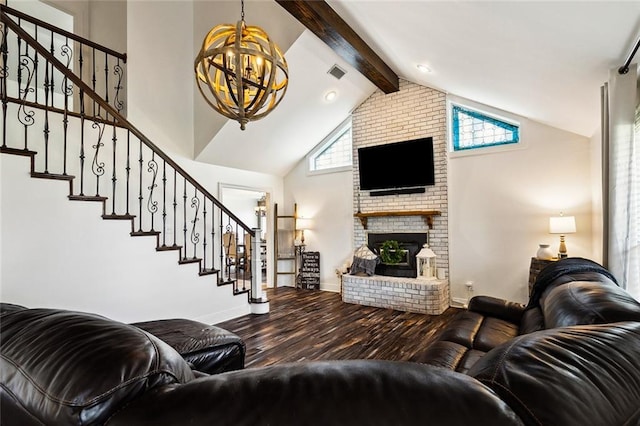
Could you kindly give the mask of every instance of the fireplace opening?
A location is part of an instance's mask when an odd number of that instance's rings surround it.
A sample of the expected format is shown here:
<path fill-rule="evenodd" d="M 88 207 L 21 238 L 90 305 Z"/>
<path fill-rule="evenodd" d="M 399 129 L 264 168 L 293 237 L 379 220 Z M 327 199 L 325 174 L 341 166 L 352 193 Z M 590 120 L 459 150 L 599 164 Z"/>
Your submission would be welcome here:
<path fill-rule="evenodd" d="M 380 257 L 382 244 L 386 241 L 392 240 L 398 242 L 399 248 L 403 255 L 401 259 L 398 263 L 380 263 L 376 266 L 375 273 L 377 275 L 400 277 L 417 278 L 416 257 L 424 244 L 428 243 L 428 235 L 425 233 L 376 233 L 370 232 L 367 236 L 367 246 Z"/>

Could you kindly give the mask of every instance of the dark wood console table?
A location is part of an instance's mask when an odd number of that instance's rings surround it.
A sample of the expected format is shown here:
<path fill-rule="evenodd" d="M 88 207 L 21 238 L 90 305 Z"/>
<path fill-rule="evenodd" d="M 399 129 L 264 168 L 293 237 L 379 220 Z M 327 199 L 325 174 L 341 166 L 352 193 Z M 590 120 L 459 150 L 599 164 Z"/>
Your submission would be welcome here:
<path fill-rule="evenodd" d="M 359 218 L 365 230 L 367 229 L 368 222 L 368 218 L 373 217 L 380 217 L 403 216 L 422 216 L 430 229 L 434 228 L 433 227 L 433 216 L 438 216 L 442 213 L 440 211 L 432 210 L 422 210 L 420 211 L 386 211 L 370 212 L 366 213 L 362 212 L 355 213 L 354 216 Z"/>

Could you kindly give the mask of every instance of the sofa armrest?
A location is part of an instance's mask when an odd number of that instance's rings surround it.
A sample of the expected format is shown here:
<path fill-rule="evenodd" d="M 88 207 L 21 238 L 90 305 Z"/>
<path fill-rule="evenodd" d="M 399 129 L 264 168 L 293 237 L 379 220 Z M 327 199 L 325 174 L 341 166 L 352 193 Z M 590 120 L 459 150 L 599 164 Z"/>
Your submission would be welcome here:
<path fill-rule="evenodd" d="M 525 308 L 523 304 L 509 301 L 489 296 L 474 296 L 469 303 L 468 310 L 474 312 L 487 316 L 495 317 L 515 324 L 519 324 Z"/>

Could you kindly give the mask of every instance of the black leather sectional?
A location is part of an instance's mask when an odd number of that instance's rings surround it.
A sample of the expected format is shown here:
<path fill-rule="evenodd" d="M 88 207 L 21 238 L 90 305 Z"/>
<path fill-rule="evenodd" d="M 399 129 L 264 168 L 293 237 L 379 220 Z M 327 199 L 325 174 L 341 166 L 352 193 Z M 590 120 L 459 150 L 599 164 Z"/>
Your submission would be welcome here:
<path fill-rule="evenodd" d="M 28 309 L 4 304 L 0 310 L 0 424 L 7 425 L 417 425 L 568 425 L 621 426 L 640 425 L 640 303 L 618 287 L 609 272 L 585 259 L 564 259 L 541 273 L 528 306 L 481 296 L 471 300 L 469 310 L 450 324 L 437 341 L 411 362 L 371 361 L 336 361 L 300 363 L 208 374 L 197 371 L 198 366 L 213 366 L 212 373 L 237 368 L 237 364 L 209 362 L 212 358 L 202 356 L 203 343 L 221 343 L 222 353 L 235 354 L 241 349 L 226 337 L 221 340 L 212 337 L 217 331 L 195 331 L 186 340 L 175 334 L 167 338 L 172 345 L 141 327 L 117 322 L 97 315 L 51 309 Z M 188 339 L 196 338 L 195 352 Z M 167 333 L 167 324 L 156 325 Z"/>

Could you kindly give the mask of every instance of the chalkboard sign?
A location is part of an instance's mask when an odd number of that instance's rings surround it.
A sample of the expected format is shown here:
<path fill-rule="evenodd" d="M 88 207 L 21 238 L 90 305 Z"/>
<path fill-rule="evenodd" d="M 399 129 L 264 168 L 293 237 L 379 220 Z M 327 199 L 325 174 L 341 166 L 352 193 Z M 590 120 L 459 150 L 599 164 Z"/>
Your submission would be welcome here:
<path fill-rule="evenodd" d="M 302 252 L 301 255 L 302 262 L 297 280 L 297 287 L 304 289 L 309 289 L 318 290 L 320 287 L 320 252 Z"/>

